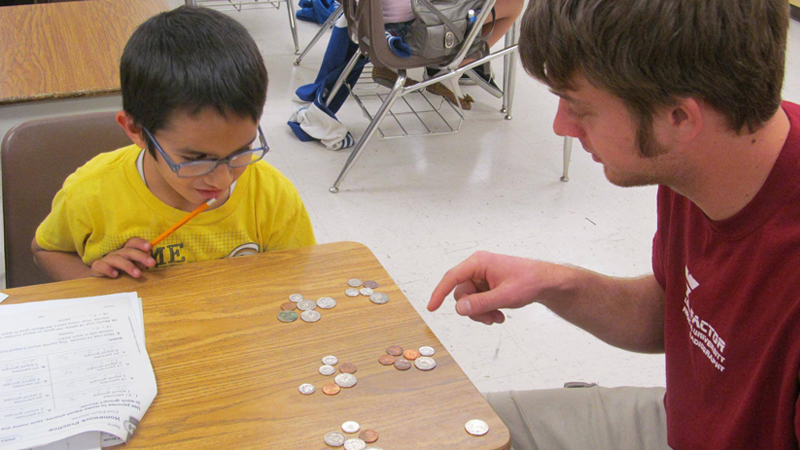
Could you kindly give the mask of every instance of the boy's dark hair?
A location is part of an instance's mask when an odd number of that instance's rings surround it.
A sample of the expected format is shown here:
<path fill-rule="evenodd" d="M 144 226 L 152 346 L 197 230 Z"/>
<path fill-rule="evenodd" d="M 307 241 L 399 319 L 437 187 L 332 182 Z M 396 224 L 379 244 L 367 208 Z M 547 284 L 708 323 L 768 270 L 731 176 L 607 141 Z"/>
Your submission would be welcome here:
<path fill-rule="evenodd" d="M 128 41 L 122 54 L 120 68 L 123 109 L 132 116 L 136 124 L 144 126 L 153 133 L 167 126 L 171 115 L 177 111 L 186 111 L 191 115 L 207 107 L 213 107 L 222 115 L 233 114 L 259 121 L 265 104 L 268 79 L 262 56 L 254 40 L 240 23 L 222 13 L 206 8 L 182 7 L 156 15 L 139 26 Z"/>

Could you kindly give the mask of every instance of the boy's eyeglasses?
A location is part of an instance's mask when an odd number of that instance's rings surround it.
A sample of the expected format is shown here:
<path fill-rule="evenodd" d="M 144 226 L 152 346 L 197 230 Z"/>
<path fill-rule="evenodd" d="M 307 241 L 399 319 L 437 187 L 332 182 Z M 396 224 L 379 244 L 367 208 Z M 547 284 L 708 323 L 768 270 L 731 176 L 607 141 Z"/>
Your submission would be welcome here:
<path fill-rule="evenodd" d="M 258 125 L 258 136 L 261 146 L 257 148 L 253 148 L 236 153 L 224 159 L 205 159 L 180 163 L 175 163 L 165 152 L 151 133 L 144 126 L 142 128 L 147 137 L 154 145 L 156 149 L 166 162 L 172 171 L 176 173 L 178 177 L 185 178 L 195 177 L 205 175 L 212 172 L 220 165 L 224 164 L 231 168 L 240 168 L 256 162 L 262 159 L 269 150 L 269 147 L 262 130 Z"/>

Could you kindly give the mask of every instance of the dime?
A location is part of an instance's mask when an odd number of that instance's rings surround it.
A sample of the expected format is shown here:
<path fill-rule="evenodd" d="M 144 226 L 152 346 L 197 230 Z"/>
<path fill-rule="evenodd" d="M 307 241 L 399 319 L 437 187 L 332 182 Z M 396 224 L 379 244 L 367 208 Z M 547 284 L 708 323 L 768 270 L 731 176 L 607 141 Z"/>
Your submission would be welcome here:
<path fill-rule="evenodd" d="M 332 447 L 339 447 L 343 445 L 346 438 L 343 434 L 337 431 L 333 431 L 326 434 L 324 438 L 324 442 L 328 445 Z"/>
<path fill-rule="evenodd" d="M 292 294 L 288 297 L 291 301 L 296 303 L 304 299 L 304 296 L 301 294 L 299 294 L 295 293 L 297 294 Z"/>
<path fill-rule="evenodd" d="M 469 421 L 464 425 L 468 433 L 475 436 L 481 436 L 486 434 L 489 430 L 488 424 L 481 420 L 475 419 Z"/>
<path fill-rule="evenodd" d="M 323 393 L 327 395 L 335 395 L 339 393 L 341 388 L 337 384 L 333 383 L 328 383 L 330 384 L 325 384 L 322 388 Z"/>
<path fill-rule="evenodd" d="M 342 424 L 342 430 L 346 433 L 350 433 L 350 434 L 358 432 L 360 428 L 360 426 L 357 422 L 353 421 L 347 421 Z"/>
<path fill-rule="evenodd" d="M 312 384 L 308 383 L 305 383 L 300 385 L 298 389 L 301 394 L 308 395 L 313 394 L 316 390 L 316 389 Z"/>
<path fill-rule="evenodd" d="M 335 383 L 339 386 L 344 388 L 348 388 L 352 387 L 357 383 L 357 379 L 355 375 L 346 373 L 339 373 L 335 378 Z"/>
<path fill-rule="evenodd" d="M 391 355 L 387 354 L 386 354 L 379 357 L 379 363 L 383 365 L 390 365 L 394 364 L 395 360 L 395 357 Z"/>
<path fill-rule="evenodd" d="M 365 450 L 367 444 L 363 440 L 356 438 L 347 439 L 344 443 L 344 450 Z"/>
<path fill-rule="evenodd" d="M 436 366 L 436 361 L 432 358 L 422 356 L 424 357 L 420 357 L 414 361 L 414 365 L 420 370 L 425 371 L 433 370 Z"/>
<path fill-rule="evenodd" d="M 296 309 L 296 304 L 290 301 L 288 302 L 286 302 L 281 305 L 281 310 L 290 311 L 292 311 Z"/>
<path fill-rule="evenodd" d="M 431 356 L 435 354 L 435 350 L 432 347 L 428 346 L 424 346 L 419 348 L 419 351 L 420 355 L 425 356 Z"/>
<path fill-rule="evenodd" d="M 355 288 L 355 287 L 359 287 L 362 285 L 362 281 L 354 278 L 355 279 L 351 279 L 348 281 L 348 285 Z"/>
<path fill-rule="evenodd" d="M 296 320 L 298 316 L 294 311 L 290 311 L 282 310 L 278 315 L 278 319 L 283 322 L 292 322 Z"/>
<path fill-rule="evenodd" d="M 346 290 L 345 291 L 345 295 L 347 295 L 349 297 L 357 297 L 359 294 L 359 290 L 354 288 L 350 288 Z"/>
<path fill-rule="evenodd" d="M 370 296 L 374 293 L 373 289 L 367 288 L 362 288 L 360 290 L 360 294 L 363 296 L 365 296 L 369 297 Z"/>
<path fill-rule="evenodd" d="M 408 349 L 403 352 L 403 356 L 407 359 L 409 360 L 413 360 L 417 359 L 420 355 L 418 351 L 414 349 Z"/>
<path fill-rule="evenodd" d="M 329 355 L 322 358 L 322 363 L 326 365 L 330 365 L 332 366 L 337 364 L 338 362 L 338 358 L 332 355 Z"/>
<path fill-rule="evenodd" d="M 355 364 L 347 362 L 348 363 L 343 363 L 339 368 L 340 372 L 345 373 L 353 374 L 357 371 L 357 367 Z"/>
<path fill-rule="evenodd" d="M 363 282 L 364 287 L 372 289 L 376 289 L 378 287 L 378 283 L 376 281 L 372 280 L 368 280 Z"/>
<path fill-rule="evenodd" d="M 388 302 L 390 297 L 386 294 L 382 293 L 374 293 L 369 297 L 372 302 L 376 304 L 384 304 Z"/>
<path fill-rule="evenodd" d="M 327 376 L 329 375 L 333 375 L 336 371 L 336 370 L 333 366 L 329 365 L 323 365 L 318 369 L 320 374 Z"/>
<path fill-rule="evenodd" d="M 319 308 L 326 309 L 330 309 L 336 306 L 336 300 L 330 297 L 322 297 L 316 301 L 316 303 Z"/>
<path fill-rule="evenodd" d="M 388 347 L 386 351 L 387 354 L 394 356 L 399 356 L 403 354 L 403 348 L 397 345 L 393 345 L 389 347 Z"/>
<path fill-rule="evenodd" d="M 394 366 L 399 370 L 409 370 L 412 364 L 411 362 L 405 359 L 398 359 L 394 362 Z"/>
<path fill-rule="evenodd" d="M 302 313 L 301 313 L 300 317 L 303 321 L 308 322 L 315 322 L 319 320 L 321 316 L 319 312 L 313 310 L 309 310 Z"/>
<path fill-rule="evenodd" d="M 373 443 L 377 441 L 378 439 L 378 434 L 375 430 L 371 429 L 366 429 L 368 430 L 364 430 L 360 433 L 359 434 L 359 438 L 366 442 L 367 443 Z"/>
<path fill-rule="evenodd" d="M 306 311 L 316 309 L 317 305 L 315 301 L 309 300 L 302 300 L 297 303 L 297 308 L 301 310 Z"/>

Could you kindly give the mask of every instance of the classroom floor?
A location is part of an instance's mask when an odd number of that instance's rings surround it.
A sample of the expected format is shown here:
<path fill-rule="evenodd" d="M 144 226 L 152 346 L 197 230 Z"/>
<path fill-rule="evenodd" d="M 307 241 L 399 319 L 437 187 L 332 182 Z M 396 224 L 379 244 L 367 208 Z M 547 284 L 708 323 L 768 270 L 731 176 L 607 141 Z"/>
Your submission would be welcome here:
<path fill-rule="evenodd" d="M 563 139 L 553 134 L 552 123 L 558 99 L 518 68 L 512 121 L 504 120 L 498 100 L 476 87 L 463 88 L 476 100 L 460 132 L 455 135 L 372 140 L 336 195 L 328 191 L 349 155 L 349 150 L 333 152 L 314 142 L 300 143 L 285 123 L 298 104 L 292 101 L 295 88 L 314 81 L 328 37 L 319 42 L 299 67 L 292 65 L 295 56 L 285 9 L 230 12 L 250 30 L 264 54 L 270 78 L 267 105 L 261 122 L 272 150 L 265 159 L 286 174 L 297 186 L 309 211 L 319 243 L 348 240 L 361 242 L 371 249 L 449 352 L 481 391 L 561 387 L 565 381 L 590 381 L 605 386 L 664 386 L 664 356 L 636 354 L 615 349 L 568 324 L 539 305 L 507 312 L 507 323 L 488 327 L 455 314 L 451 297 L 439 311 L 430 314 L 425 308 L 431 292 L 445 271 L 479 249 L 573 264 L 612 275 L 629 276 L 650 273 L 650 245 L 655 226 L 655 187 L 619 189 L 606 181 L 601 168 L 575 143 L 568 184 L 560 181 Z M 792 21 L 784 98 L 800 103 L 800 23 Z M 358 138 L 368 124 L 358 107 L 349 99 L 337 116 Z M 302 22 L 298 23 L 301 49 L 318 30 L 318 25 Z M 498 60 L 493 66 L 498 76 L 503 64 Z"/>

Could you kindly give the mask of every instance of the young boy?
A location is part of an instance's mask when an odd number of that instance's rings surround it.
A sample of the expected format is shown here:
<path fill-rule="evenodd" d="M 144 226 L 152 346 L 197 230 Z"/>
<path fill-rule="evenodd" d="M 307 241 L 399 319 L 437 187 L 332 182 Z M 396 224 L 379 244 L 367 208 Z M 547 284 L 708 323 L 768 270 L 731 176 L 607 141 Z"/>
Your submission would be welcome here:
<path fill-rule="evenodd" d="M 95 157 L 68 177 L 53 202 L 52 210 L 37 230 L 32 246 L 36 264 L 53 279 L 62 280 L 93 276 L 116 277 L 122 272 L 138 278 L 145 269 L 316 244 L 308 214 L 293 184 L 262 158 L 269 148 L 259 123 L 266 97 L 267 73 L 258 47 L 243 26 L 231 18 L 209 9 L 183 7 L 151 17 L 134 32 L 121 57 L 121 85 L 124 110 L 117 113 L 117 121 L 135 144 Z M 149 242 L 200 205 L 213 198 L 217 200 L 211 206 L 153 248 Z"/>

